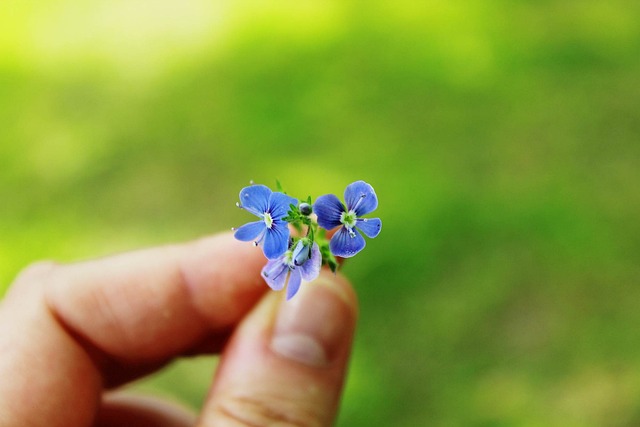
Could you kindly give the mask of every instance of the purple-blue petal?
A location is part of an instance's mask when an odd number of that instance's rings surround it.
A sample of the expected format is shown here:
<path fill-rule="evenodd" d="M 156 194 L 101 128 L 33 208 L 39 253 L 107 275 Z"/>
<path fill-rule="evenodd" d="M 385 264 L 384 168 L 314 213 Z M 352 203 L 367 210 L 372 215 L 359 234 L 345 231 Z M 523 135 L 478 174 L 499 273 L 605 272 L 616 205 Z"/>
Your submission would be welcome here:
<path fill-rule="evenodd" d="M 262 276 L 269 286 L 274 290 L 278 291 L 283 289 L 285 285 L 287 277 L 288 272 L 288 268 L 283 262 L 282 257 L 277 259 L 268 261 L 266 265 L 262 268 Z"/>
<path fill-rule="evenodd" d="M 301 276 L 300 272 L 296 269 L 291 271 L 289 277 L 289 281 L 287 286 L 286 299 L 288 300 L 292 298 L 298 291 L 300 287 L 301 283 Z"/>
<path fill-rule="evenodd" d="M 267 187 L 263 185 L 253 185 L 243 188 L 240 192 L 239 196 L 240 200 L 240 206 L 253 214 L 257 216 L 261 216 L 267 211 L 269 204 L 269 199 L 272 193 L 272 191 Z"/>
<path fill-rule="evenodd" d="M 330 249 L 332 254 L 339 257 L 347 258 L 352 257 L 355 255 L 365 247 L 366 243 L 361 234 L 355 229 L 353 229 L 353 236 L 350 234 L 346 227 L 341 227 L 330 240 Z"/>
<path fill-rule="evenodd" d="M 295 247 L 293 248 L 292 253 L 292 258 L 295 265 L 298 266 L 304 265 L 309 259 L 311 255 L 311 249 L 308 244 L 306 246 L 303 241 L 304 240 L 299 240 Z"/>
<path fill-rule="evenodd" d="M 328 230 L 330 230 L 340 225 L 340 216 L 345 210 L 344 206 L 336 196 L 332 194 L 324 195 L 317 198 L 313 206 L 313 210 L 317 216 L 317 221 L 320 226 Z"/>
<path fill-rule="evenodd" d="M 316 279 L 320 272 L 322 262 L 322 258 L 320 250 L 318 245 L 314 241 L 311 252 L 311 257 L 301 266 L 296 268 L 300 271 L 302 277 L 305 281 L 310 282 Z"/>
<path fill-rule="evenodd" d="M 244 241 L 250 241 L 255 240 L 266 230 L 266 226 L 264 221 L 257 221 L 248 223 L 236 229 L 234 236 L 237 240 Z"/>
<path fill-rule="evenodd" d="M 266 231 L 263 243 L 263 251 L 265 256 L 269 259 L 275 259 L 282 255 L 288 248 L 288 244 L 290 232 L 286 223 L 281 221 L 279 222 L 274 222 L 271 228 L 266 228 Z"/>
<path fill-rule="evenodd" d="M 298 206 L 298 200 L 292 197 L 282 193 L 275 192 L 270 195 L 268 206 L 268 211 L 271 215 L 273 219 L 285 217 L 290 209 L 290 205 Z"/>
<path fill-rule="evenodd" d="M 354 210 L 357 216 L 359 217 L 375 210 L 378 205 L 378 200 L 375 191 L 371 185 L 363 181 L 356 181 L 346 187 L 344 195 L 346 205 L 348 210 Z"/>
<path fill-rule="evenodd" d="M 365 235 L 370 238 L 374 238 L 380 233 L 381 229 L 381 220 L 378 218 L 358 218 L 356 221 L 356 227 Z"/>

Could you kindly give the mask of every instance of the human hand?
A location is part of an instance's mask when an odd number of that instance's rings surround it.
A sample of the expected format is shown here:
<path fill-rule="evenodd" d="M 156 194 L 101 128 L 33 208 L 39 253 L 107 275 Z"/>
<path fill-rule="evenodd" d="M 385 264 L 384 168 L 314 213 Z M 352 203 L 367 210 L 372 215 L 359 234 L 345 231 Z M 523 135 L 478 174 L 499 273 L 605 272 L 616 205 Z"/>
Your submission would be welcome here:
<path fill-rule="evenodd" d="M 355 294 L 344 278 L 324 271 L 314 283 L 303 285 L 299 295 L 285 303 L 282 293 L 270 292 L 259 275 L 264 262 L 263 253 L 224 234 L 186 244 L 154 248 L 76 264 L 36 263 L 21 273 L 0 305 L 0 425 L 4 427 L 23 426 L 72 427 L 151 426 L 327 426 L 334 423 L 350 352 L 357 311 Z M 158 401 L 132 398 L 114 388 L 161 368 L 177 356 L 221 352 L 220 364 L 199 417 Z"/>

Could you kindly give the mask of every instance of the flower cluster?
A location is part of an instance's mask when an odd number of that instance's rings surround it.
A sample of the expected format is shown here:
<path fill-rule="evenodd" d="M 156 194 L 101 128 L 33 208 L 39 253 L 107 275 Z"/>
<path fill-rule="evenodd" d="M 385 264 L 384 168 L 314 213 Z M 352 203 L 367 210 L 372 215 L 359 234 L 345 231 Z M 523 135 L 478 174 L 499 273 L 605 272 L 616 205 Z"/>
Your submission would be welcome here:
<path fill-rule="evenodd" d="M 270 287 L 275 290 L 287 289 L 287 299 L 292 298 L 297 292 L 303 279 L 310 282 L 318 276 L 322 265 L 327 265 L 334 273 L 338 265 L 336 257 L 344 258 L 353 257 L 365 247 L 366 242 L 362 234 L 370 238 L 376 237 L 380 232 L 382 224 L 380 218 L 363 218 L 363 216 L 374 211 L 378 205 L 378 199 L 372 186 L 363 181 L 356 181 L 345 188 L 343 204 L 333 193 L 318 197 L 314 204 L 310 196 L 306 201 L 301 201 L 284 193 L 280 188 L 275 192 L 263 185 L 253 185 L 243 188 L 240 192 L 240 202 L 235 205 L 259 217 L 258 221 L 248 223 L 238 228 L 233 228 L 235 238 L 242 241 L 253 241 L 255 246 L 260 246 L 268 261 L 262 270 L 262 276 Z M 328 231 L 335 231 L 330 239 L 326 236 Z"/>

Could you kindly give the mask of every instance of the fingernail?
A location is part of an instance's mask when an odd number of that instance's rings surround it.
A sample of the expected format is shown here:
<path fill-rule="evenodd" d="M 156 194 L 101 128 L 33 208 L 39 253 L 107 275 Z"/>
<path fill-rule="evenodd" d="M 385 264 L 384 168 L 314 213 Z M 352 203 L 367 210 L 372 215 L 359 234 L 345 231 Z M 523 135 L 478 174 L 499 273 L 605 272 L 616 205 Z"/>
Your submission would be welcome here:
<path fill-rule="evenodd" d="M 341 348 L 349 345 L 354 325 L 354 313 L 338 285 L 322 278 L 310 283 L 303 283 L 300 292 L 291 300 L 281 302 L 274 327 L 274 331 L 271 342 L 271 349 L 280 356 L 314 367 L 328 366 L 335 358 Z"/>

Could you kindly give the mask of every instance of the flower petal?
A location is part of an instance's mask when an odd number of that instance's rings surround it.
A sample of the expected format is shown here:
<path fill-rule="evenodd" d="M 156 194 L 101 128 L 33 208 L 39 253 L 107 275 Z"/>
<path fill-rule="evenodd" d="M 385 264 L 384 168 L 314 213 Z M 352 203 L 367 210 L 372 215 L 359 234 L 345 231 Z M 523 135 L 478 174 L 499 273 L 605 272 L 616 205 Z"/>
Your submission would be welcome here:
<path fill-rule="evenodd" d="M 278 291 L 283 289 L 285 285 L 288 272 L 288 268 L 283 262 L 282 257 L 277 259 L 268 261 L 266 265 L 263 268 L 261 273 L 263 278 L 266 282 L 273 290 Z"/>
<path fill-rule="evenodd" d="M 341 227 L 330 240 L 330 249 L 333 255 L 345 258 L 353 257 L 355 255 L 365 247 L 366 243 L 361 234 L 355 229 L 353 229 L 353 237 L 349 232 L 346 227 Z"/>
<path fill-rule="evenodd" d="M 255 240 L 266 230 L 266 226 L 264 221 L 257 221 L 248 223 L 236 229 L 234 236 L 237 240 L 244 241 L 250 241 Z"/>
<path fill-rule="evenodd" d="M 263 185 L 252 185 L 242 189 L 239 194 L 240 202 L 240 206 L 253 214 L 257 216 L 261 216 L 267 211 L 269 199 L 272 193 L 272 191 L 267 187 Z"/>
<path fill-rule="evenodd" d="M 282 193 L 275 192 L 270 195 L 268 206 L 268 211 L 270 212 L 273 219 L 285 217 L 290 209 L 290 205 L 298 206 L 298 200 L 292 197 Z"/>
<path fill-rule="evenodd" d="M 322 262 L 322 258 L 320 250 L 318 245 L 314 242 L 311 252 L 311 257 L 301 266 L 296 269 L 300 271 L 302 277 L 305 281 L 310 282 L 316 279 L 319 274 L 321 267 Z"/>
<path fill-rule="evenodd" d="M 291 271 L 289 277 L 289 281 L 287 286 L 286 299 L 288 300 L 292 298 L 298 291 L 300 287 L 301 283 L 301 275 L 297 268 Z"/>
<path fill-rule="evenodd" d="M 354 210 L 358 217 L 374 211 L 378 205 L 378 200 L 375 192 L 372 186 L 363 181 L 356 181 L 346 187 L 344 195 L 346 205 L 348 210 Z"/>
<path fill-rule="evenodd" d="M 311 249 L 308 244 L 306 246 L 303 240 L 299 240 L 295 247 L 292 250 L 292 259 L 295 265 L 298 266 L 304 265 L 309 259 L 311 255 Z"/>
<path fill-rule="evenodd" d="M 324 195 L 317 198 L 313 206 L 313 210 L 317 216 L 317 221 L 320 226 L 328 230 L 330 230 L 340 225 L 340 216 L 345 210 L 344 206 L 336 196 L 332 194 Z"/>
<path fill-rule="evenodd" d="M 274 259 L 279 257 L 288 249 L 289 237 L 290 233 L 286 222 L 280 221 L 274 221 L 271 229 L 265 227 L 266 231 L 263 243 L 263 251 L 265 256 L 269 259 Z"/>
<path fill-rule="evenodd" d="M 378 218 L 358 218 L 356 221 L 356 227 L 365 235 L 370 238 L 374 238 L 380 233 L 381 229 L 381 220 Z"/>

